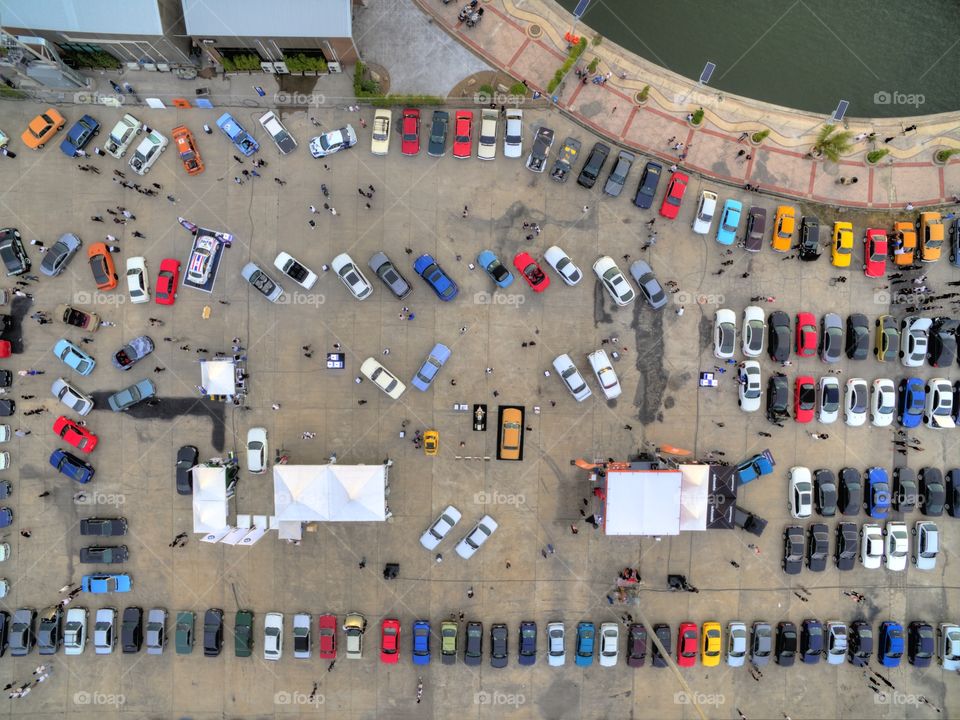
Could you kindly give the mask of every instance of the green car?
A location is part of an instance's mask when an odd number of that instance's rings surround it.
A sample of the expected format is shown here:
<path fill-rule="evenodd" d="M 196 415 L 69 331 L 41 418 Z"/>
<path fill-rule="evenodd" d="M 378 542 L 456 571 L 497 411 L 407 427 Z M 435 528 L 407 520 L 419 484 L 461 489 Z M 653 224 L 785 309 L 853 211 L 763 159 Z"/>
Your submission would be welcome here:
<path fill-rule="evenodd" d="M 441 625 L 441 658 L 442 664 L 455 664 L 457 651 L 458 627 L 458 623 L 451 621 L 444 621 Z"/>
<path fill-rule="evenodd" d="M 193 612 L 189 611 L 178 612 L 177 617 L 175 633 L 175 646 L 177 654 L 191 654 L 193 649 L 194 639 L 195 616 Z"/>
<path fill-rule="evenodd" d="M 235 637 L 235 653 L 236 657 L 251 657 L 253 649 L 253 612 L 246 610 L 240 610 L 236 614 L 234 633 Z"/>

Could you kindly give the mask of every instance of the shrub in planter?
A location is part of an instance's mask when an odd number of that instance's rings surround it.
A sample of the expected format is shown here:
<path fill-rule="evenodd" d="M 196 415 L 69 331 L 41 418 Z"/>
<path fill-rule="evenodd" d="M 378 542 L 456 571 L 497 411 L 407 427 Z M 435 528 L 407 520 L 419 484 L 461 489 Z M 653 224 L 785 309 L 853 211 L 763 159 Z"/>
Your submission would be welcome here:
<path fill-rule="evenodd" d="M 765 139 L 769 136 L 771 131 L 768 129 L 766 129 L 761 131 L 753 133 L 751 136 L 751 141 L 756 144 L 760 144 Z"/>
<path fill-rule="evenodd" d="M 597 68 L 599 65 L 600 59 L 597 57 L 593 58 L 588 66 L 588 72 L 592 73 L 596 72 Z"/>
<path fill-rule="evenodd" d="M 641 103 L 645 103 L 649 99 L 650 85 L 645 85 L 642 89 L 637 95 L 637 100 Z"/>
<path fill-rule="evenodd" d="M 702 123 L 705 113 L 703 108 L 699 108 L 692 113 L 691 123 L 696 126 L 700 125 Z"/>
<path fill-rule="evenodd" d="M 875 164 L 890 153 L 889 149 L 884 148 L 882 149 L 874 150 L 867 153 L 866 159 L 867 163 L 871 164 Z"/>
<path fill-rule="evenodd" d="M 956 155 L 960 155 L 960 149 L 944 149 L 946 150 L 941 150 L 936 153 L 936 161 L 942 163 L 946 163 L 952 156 Z"/>
<path fill-rule="evenodd" d="M 527 87 L 521 82 L 517 82 L 512 84 L 509 91 L 511 95 L 520 96 L 525 96 L 528 91 Z"/>

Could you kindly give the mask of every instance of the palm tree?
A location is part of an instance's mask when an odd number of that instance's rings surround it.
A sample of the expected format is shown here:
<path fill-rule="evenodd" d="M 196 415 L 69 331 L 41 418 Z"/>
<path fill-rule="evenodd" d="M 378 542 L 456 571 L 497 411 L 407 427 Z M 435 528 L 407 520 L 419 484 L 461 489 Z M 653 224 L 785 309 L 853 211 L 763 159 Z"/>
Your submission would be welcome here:
<path fill-rule="evenodd" d="M 815 142 L 812 150 L 812 154 L 820 156 L 824 156 L 832 162 L 838 162 L 842 154 L 848 152 L 852 146 L 851 140 L 853 133 L 849 131 L 839 131 L 834 134 L 835 126 L 827 124 L 820 131 Z"/>

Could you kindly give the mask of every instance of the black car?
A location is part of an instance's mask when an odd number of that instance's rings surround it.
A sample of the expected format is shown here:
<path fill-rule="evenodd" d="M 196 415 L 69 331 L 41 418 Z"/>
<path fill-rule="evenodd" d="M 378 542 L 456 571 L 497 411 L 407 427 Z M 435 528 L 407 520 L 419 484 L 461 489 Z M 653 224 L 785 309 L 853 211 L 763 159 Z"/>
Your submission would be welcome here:
<path fill-rule="evenodd" d="M 508 629 L 506 624 L 500 623 L 496 623 L 491 626 L 490 632 L 491 644 L 491 651 L 490 662 L 492 667 L 497 668 L 503 668 L 507 666 L 508 662 Z"/>
<path fill-rule="evenodd" d="M 198 450 L 195 446 L 189 445 L 185 445 L 178 450 L 176 460 L 176 489 L 178 494 L 183 495 L 188 495 L 192 494 L 192 476 L 190 471 L 197 464 L 199 456 Z"/>
<path fill-rule="evenodd" d="M 15 611 L 10 625 L 9 638 L 10 651 L 12 656 L 23 656 L 28 655 L 36 643 L 35 626 L 37 612 L 31 608 L 20 608 Z"/>
<path fill-rule="evenodd" d="M 829 554 L 829 531 L 827 525 L 822 523 L 815 523 L 810 526 L 808 533 L 807 554 L 807 566 L 809 570 L 816 572 L 820 572 L 826 569 L 827 562 L 827 558 Z"/>
<path fill-rule="evenodd" d="M 84 536 L 121 536 L 126 534 L 127 528 L 127 522 L 125 518 L 83 518 L 80 523 L 80 533 Z"/>
<path fill-rule="evenodd" d="M 782 562 L 782 569 L 787 574 L 798 574 L 801 572 L 804 558 L 804 534 L 803 529 L 799 526 L 793 525 L 786 528 L 782 536 L 784 541 L 784 554 Z"/>
<path fill-rule="evenodd" d="M 0 416 L 11 416 L 15 413 L 16 409 L 16 405 L 15 401 L 6 399 L 0 398 Z"/>
<path fill-rule="evenodd" d="M 218 657 L 222 649 L 224 632 L 223 621 L 223 611 L 218 608 L 207 609 L 204 617 L 203 640 L 204 655 L 208 657 Z"/>
<path fill-rule="evenodd" d="M 934 320 L 929 334 L 927 358 L 929 364 L 933 367 L 951 367 L 957 354 L 957 332 L 960 327 L 960 321 L 945 317 L 939 317 Z"/>
<path fill-rule="evenodd" d="M 836 480 L 834 473 L 828 469 L 816 469 L 813 475 L 816 491 L 816 497 L 817 509 L 820 515 L 826 517 L 833 517 L 837 511 L 837 504 L 838 496 Z"/>
<path fill-rule="evenodd" d="M 942 473 L 938 468 L 925 467 L 921 469 L 919 474 L 920 502 L 920 509 L 923 514 L 930 517 L 937 517 L 942 516 L 946 497 Z"/>
<path fill-rule="evenodd" d="M 142 608 L 136 607 L 126 607 L 123 612 L 121 628 L 121 638 L 122 652 L 125 654 L 131 654 L 139 652 L 142 646 L 143 624 L 143 612 Z"/>
<path fill-rule="evenodd" d="M 860 313 L 853 313 L 846 318 L 846 353 L 848 358 L 852 360 L 863 360 L 868 357 L 870 350 L 870 325 L 866 316 Z"/>
<path fill-rule="evenodd" d="M 753 252 L 758 252 L 762 249 L 764 238 L 767 213 L 766 209 L 760 207 L 754 206 L 749 209 L 746 225 L 744 240 L 745 250 Z"/>
<path fill-rule="evenodd" d="M 521 665 L 531 665 L 535 664 L 537 652 L 537 627 L 535 622 L 531 621 L 522 621 L 519 627 L 518 662 Z"/>
<path fill-rule="evenodd" d="M 634 623 L 629 625 L 628 629 L 627 656 L 626 662 L 629 667 L 641 667 L 645 664 L 645 660 L 647 651 L 647 633 L 643 624 L 638 623 Z"/>
<path fill-rule="evenodd" d="M 0 611 L 0 658 L 4 655 L 7 649 L 9 640 L 8 636 L 10 625 L 10 616 L 8 612 L 4 611 Z"/>
<path fill-rule="evenodd" d="M 672 641 L 671 636 L 671 629 L 669 625 L 661 623 L 653 625 L 654 633 L 668 656 L 670 654 Z M 660 646 L 653 642 L 651 653 L 652 667 L 667 667 L 668 663 L 665 655 L 661 654 Z"/>
<path fill-rule="evenodd" d="M 811 216 L 803 216 L 800 231 L 799 258 L 804 261 L 815 261 L 821 256 L 820 243 L 819 222 L 818 218 Z"/>
<path fill-rule="evenodd" d="M 874 637 L 870 623 L 860 620 L 852 623 L 849 628 L 848 649 L 848 657 L 851 664 L 858 667 L 864 667 L 868 665 L 873 651 Z"/>
<path fill-rule="evenodd" d="M 858 545 L 859 541 L 856 523 L 848 522 L 842 522 L 837 525 L 836 538 L 835 561 L 837 569 L 843 571 L 850 570 L 854 567 L 858 552 Z"/>
<path fill-rule="evenodd" d="M 772 361 L 781 363 L 789 359 L 791 350 L 791 322 L 790 317 L 787 313 L 778 310 L 771 313 L 768 317 L 768 353 Z"/>
<path fill-rule="evenodd" d="M 949 261 L 955 266 L 960 266 L 960 261 L 957 260 L 960 258 L 960 222 L 954 221 L 950 228 L 949 247 Z"/>
<path fill-rule="evenodd" d="M 611 151 L 609 146 L 601 142 L 596 142 L 591 150 L 577 180 L 578 184 L 585 188 L 590 189 L 594 186 Z"/>
<path fill-rule="evenodd" d="M 787 621 L 782 621 L 778 623 L 775 645 L 775 659 L 778 664 L 784 667 L 788 667 L 794 664 L 798 641 L 796 627 L 794 623 Z"/>
<path fill-rule="evenodd" d="M 449 124 L 449 112 L 441 110 L 433 111 L 428 145 L 427 150 L 427 154 L 433 157 L 442 157 L 445 153 L 445 147 Z"/>
<path fill-rule="evenodd" d="M 893 470 L 894 492 L 892 499 L 894 505 L 899 512 L 907 512 L 913 510 L 916 506 L 918 499 L 918 490 L 915 471 L 907 467 L 898 467 Z"/>
<path fill-rule="evenodd" d="M 912 621 L 908 627 L 908 658 L 910 664 L 920 668 L 930 667 L 935 651 L 935 639 L 933 627 L 928 623 L 920 621 Z"/>
<path fill-rule="evenodd" d="M 29 272 L 31 266 L 31 262 L 24 249 L 19 231 L 14 228 L 5 228 L 0 231 L 0 256 L 8 276 L 14 276 Z"/>
<path fill-rule="evenodd" d="M 840 512 L 845 515 L 856 515 L 860 513 L 860 508 L 863 504 L 863 481 L 860 476 L 860 471 L 854 468 L 844 468 L 840 473 Z"/>
<path fill-rule="evenodd" d="M 60 647 L 62 639 L 63 606 L 58 604 L 45 611 L 39 618 L 39 624 L 37 630 L 37 646 L 40 655 L 55 655 Z"/>
<path fill-rule="evenodd" d="M 960 468 L 953 468 L 948 471 L 946 477 L 946 502 L 945 507 L 951 517 L 960 517 Z"/>
<path fill-rule="evenodd" d="M 759 537 L 763 532 L 767 525 L 766 520 L 738 506 L 734 506 L 733 515 L 733 523 L 744 530 Z"/>
<path fill-rule="evenodd" d="M 801 638 L 800 645 L 801 661 L 806 664 L 818 664 L 824 649 L 824 631 L 822 623 L 818 620 L 814 619 L 805 619 L 801 625 Z"/>
<path fill-rule="evenodd" d="M 635 206 L 642 209 L 649 209 L 652 205 L 656 191 L 662 175 L 662 166 L 656 162 L 650 161 L 646 165 L 640 178 L 634 200 Z"/>
<path fill-rule="evenodd" d="M 483 650 L 482 646 L 483 634 L 483 627 L 481 622 L 468 622 L 466 628 L 463 660 L 465 665 L 470 666 L 479 666 L 482 662 Z"/>
<path fill-rule="evenodd" d="M 80 562 L 85 563 L 108 564 L 116 564 L 125 562 L 129 558 L 127 546 L 123 545 L 119 546 L 92 546 L 80 549 Z"/>
<path fill-rule="evenodd" d="M 769 378 L 767 387 L 766 408 L 767 419 L 771 422 L 776 423 L 786 418 L 790 418 L 789 411 L 789 383 L 787 377 L 781 373 L 776 373 Z"/>
<path fill-rule="evenodd" d="M 12 371 L 0 369 L 0 388 L 8 388 L 12 386 L 13 376 Z"/>

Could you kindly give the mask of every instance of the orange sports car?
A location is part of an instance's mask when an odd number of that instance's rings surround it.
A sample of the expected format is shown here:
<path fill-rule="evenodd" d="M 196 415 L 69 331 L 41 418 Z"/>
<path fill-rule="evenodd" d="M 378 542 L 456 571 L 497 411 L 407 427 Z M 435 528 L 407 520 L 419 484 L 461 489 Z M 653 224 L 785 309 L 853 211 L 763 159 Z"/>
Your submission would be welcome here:
<path fill-rule="evenodd" d="M 118 281 L 114 262 L 105 243 L 94 243 L 89 247 L 88 256 L 91 270 L 98 289 L 106 291 L 116 288 Z"/>
<path fill-rule="evenodd" d="M 64 128 L 66 121 L 60 113 L 54 108 L 48 108 L 47 110 L 34 118 L 29 124 L 27 129 L 22 133 L 21 138 L 24 144 L 29 148 L 37 150 L 42 149 L 49 139 Z"/>
<path fill-rule="evenodd" d="M 901 221 L 894 224 L 894 233 L 891 239 L 890 246 L 892 248 L 894 263 L 899 266 L 908 265 L 913 264 L 917 241 L 916 231 L 913 223 L 908 221 Z"/>
<path fill-rule="evenodd" d="M 202 173 L 205 167 L 201 157 L 198 151 L 191 131 L 185 126 L 179 126 L 173 129 L 172 134 L 177 150 L 186 172 L 190 175 L 194 175 Z"/>

